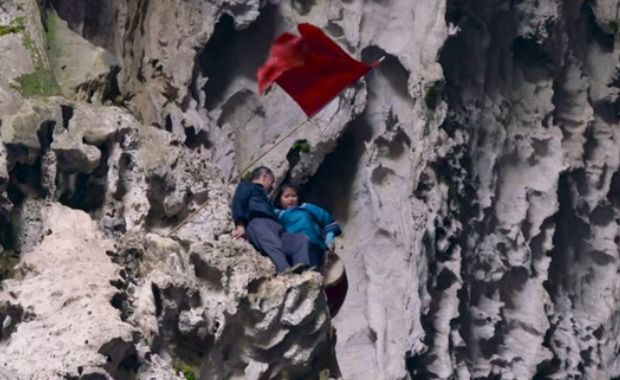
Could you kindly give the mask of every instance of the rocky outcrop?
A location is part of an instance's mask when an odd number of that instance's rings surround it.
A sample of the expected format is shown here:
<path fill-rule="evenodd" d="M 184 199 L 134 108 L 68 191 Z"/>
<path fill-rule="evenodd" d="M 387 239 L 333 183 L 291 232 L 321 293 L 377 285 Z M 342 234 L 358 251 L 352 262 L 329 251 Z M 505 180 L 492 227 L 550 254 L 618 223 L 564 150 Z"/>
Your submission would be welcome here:
<path fill-rule="evenodd" d="M 458 372 L 472 377 L 527 378 L 611 378 L 618 375 L 612 336 L 617 300 L 613 276 L 617 254 L 615 212 L 608 198 L 617 191 L 611 181 L 618 164 L 614 130 L 619 120 L 612 110 L 619 94 L 613 85 L 618 57 L 614 35 L 606 31 L 608 21 L 597 16 L 603 9 L 618 9 L 615 2 L 596 4 L 578 1 L 550 2 L 483 3 L 476 7 L 454 2 L 448 20 L 462 28 L 458 35 L 446 43 L 441 60 L 445 70 L 451 112 L 444 126 L 457 144 L 437 169 L 435 182 L 450 184 L 447 195 L 453 199 L 449 212 L 442 212 L 430 237 L 435 257 L 449 265 L 459 261 L 458 272 L 439 265 L 430 278 L 439 287 L 433 299 L 451 298 L 460 308 L 447 315 L 440 307 L 426 315 L 432 324 L 444 320 L 443 329 L 433 335 L 435 341 L 450 342 L 461 349 L 448 356 L 449 347 L 434 345 L 430 353 L 422 356 L 431 366 L 426 370 L 444 379 Z M 435 360 L 432 353 L 443 352 L 443 363 Z M 450 362 L 452 371 L 444 370 Z"/>
<path fill-rule="evenodd" d="M 117 290 L 112 284 L 117 280 L 121 268 L 110 261 L 105 252 L 113 249 L 113 242 L 103 236 L 92 219 L 87 214 L 56 204 L 50 204 L 43 208 L 41 224 L 45 226 L 40 243 L 27 252 L 22 254 L 16 278 L 3 282 L 2 303 L 21 310 L 20 315 L 3 314 L 4 324 L 9 320 L 13 327 L 4 338 L 0 361 L 3 367 L 15 373 L 16 378 L 30 378 L 34 379 L 65 378 L 66 374 L 93 376 L 108 373 L 115 377 L 122 371 L 130 370 L 138 363 L 132 341 L 132 327 L 121 320 L 110 302 Z"/>
<path fill-rule="evenodd" d="M 221 172 L 212 162 L 200 130 L 193 141 L 185 132 L 146 124 L 144 114 L 132 115 L 123 100 L 142 97 L 119 92 L 113 52 L 97 46 L 68 28 L 54 11 L 29 1 L 21 7 L 2 7 L 3 20 L 19 24 L 0 40 L 28 45 L 10 52 L 9 60 L 30 62 L 33 70 L 39 65 L 58 87 L 45 95 L 15 84 L 29 72 L 3 77 L 7 85 L 1 88 L 10 99 L 0 116 L 5 172 L 0 190 L 4 198 L 1 243 L 3 247 L 3 278 L 1 296 L 0 374 L 11 379 L 163 379 L 199 378 L 219 379 L 312 378 L 339 375 L 333 348 L 335 339 L 318 273 L 274 277 L 273 265 L 244 242 L 231 240 L 228 204 L 231 189 Z M 170 229 L 208 199 L 208 206 L 172 238 L 165 237 Z M 43 91 L 42 83 L 36 80 L 33 89 Z M 34 17 L 40 10 L 43 22 Z M 13 268 L 13 257 L 20 262 Z M 140 88 L 143 95 L 151 89 Z"/>
<path fill-rule="evenodd" d="M 104 5 L 83 0 L 24 1 L 0 3 L 0 237 L 3 279 L 0 300 L 0 377 L 176 379 L 195 376 L 205 379 L 260 379 L 338 377 L 349 379 L 610 379 L 620 376 L 617 354 L 618 190 L 618 1 L 467 1 L 453 0 L 345 1 L 110 1 Z M 304 183 L 303 197 L 330 210 L 345 228 L 337 247 L 348 268 L 349 295 L 337 318 L 329 320 L 318 274 L 275 276 L 270 262 L 244 243 L 232 240 L 228 206 L 233 178 L 244 175 L 257 161 L 273 168 L 279 178 Z M 369 62 L 385 56 L 380 66 L 342 94 L 308 122 L 284 92 L 276 86 L 263 97 L 257 96 L 255 75 L 276 36 L 303 21 L 316 24 L 353 55 Z M 197 214 L 170 237 L 170 230 L 196 210 Z M 35 365 L 21 364 L 26 354 L 38 358 Z M 52 361 L 47 355 L 60 352 L 67 361 Z"/>

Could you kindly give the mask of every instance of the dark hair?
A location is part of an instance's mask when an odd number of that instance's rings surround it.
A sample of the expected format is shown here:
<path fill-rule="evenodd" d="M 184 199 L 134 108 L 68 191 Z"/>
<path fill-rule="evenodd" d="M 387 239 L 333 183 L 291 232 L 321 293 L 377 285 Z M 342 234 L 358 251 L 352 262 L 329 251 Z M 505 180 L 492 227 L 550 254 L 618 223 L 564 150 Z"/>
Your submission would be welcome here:
<path fill-rule="evenodd" d="M 282 206 L 280 202 L 280 199 L 283 194 L 285 189 L 293 189 L 299 196 L 300 189 L 297 185 L 291 182 L 285 182 L 279 187 L 276 195 L 275 202 L 276 207 L 281 208 L 282 208 Z"/>
<path fill-rule="evenodd" d="M 272 171 L 268 167 L 264 166 L 260 166 L 256 168 L 251 172 L 250 178 L 252 181 L 258 179 L 264 175 L 266 175 L 270 176 L 275 179 L 275 177 Z"/>

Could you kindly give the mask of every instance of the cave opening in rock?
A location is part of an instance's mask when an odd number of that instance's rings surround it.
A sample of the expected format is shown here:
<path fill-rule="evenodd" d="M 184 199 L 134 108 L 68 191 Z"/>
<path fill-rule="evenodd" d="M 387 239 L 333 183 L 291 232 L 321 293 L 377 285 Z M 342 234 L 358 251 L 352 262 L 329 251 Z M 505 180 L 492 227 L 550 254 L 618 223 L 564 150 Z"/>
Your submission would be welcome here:
<path fill-rule="evenodd" d="M 158 314 L 158 324 L 162 332 L 158 344 L 164 349 L 174 353 L 177 358 L 186 363 L 196 366 L 200 364 L 202 359 L 213 348 L 214 337 L 208 329 L 204 326 L 197 326 L 193 328 L 204 329 L 202 332 L 194 331 L 189 334 L 187 330 L 183 331 L 179 328 L 187 323 L 183 315 L 184 313 L 203 304 L 199 294 L 185 287 L 179 287 L 171 286 L 161 289 L 153 284 L 152 290 L 158 293 L 154 294 L 159 299 Z"/>
<path fill-rule="evenodd" d="M 66 105 L 61 105 L 62 117 L 63 122 L 62 124 L 63 128 L 68 129 L 69 123 L 74 113 L 74 109 L 72 106 Z"/>
<path fill-rule="evenodd" d="M 349 217 L 349 211 L 354 182 L 356 175 L 360 169 L 360 161 L 365 149 L 365 143 L 370 140 L 372 133 L 372 127 L 368 122 L 364 113 L 349 123 L 339 140 L 336 149 L 331 153 L 327 155 L 317 171 L 301 189 L 301 198 L 305 201 L 312 202 L 329 211 L 339 222 L 346 223 Z"/>
<path fill-rule="evenodd" d="M 202 146 L 209 150 L 213 146 L 209 139 L 207 131 L 201 130 L 196 130 L 195 126 L 184 127 L 186 138 L 184 142 L 185 146 L 191 149 L 195 149 Z"/>
<path fill-rule="evenodd" d="M 101 157 L 98 166 L 90 173 L 60 173 L 57 177 L 57 183 L 58 187 L 63 189 L 59 199 L 62 204 L 69 207 L 82 210 L 86 212 L 91 212 L 99 210 L 104 204 L 107 187 L 107 175 L 109 168 L 108 164 L 109 152 L 109 148 L 107 144 L 102 144 L 97 146 L 101 152 Z M 62 186 L 63 181 L 69 186 Z"/>
<path fill-rule="evenodd" d="M 115 338 L 101 346 L 98 352 L 107 359 L 106 363 L 102 366 L 113 378 L 120 379 L 129 379 L 134 377 L 133 375 L 140 365 L 138 354 L 132 342 L 127 342 L 120 338 Z"/>
<path fill-rule="evenodd" d="M 120 311 L 120 317 L 122 321 L 126 321 L 128 319 L 130 312 L 128 304 L 128 298 L 126 293 L 122 291 L 115 293 L 110 302 L 113 307 Z"/>
<path fill-rule="evenodd" d="M 574 196 L 579 193 L 579 187 L 583 188 L 586 181 L 583 168 L 560 174 L 557 191 L 559 204 L 558 210 L 554 217 L 556 228 L 553 237 L 553 248 L 550 254 L 551 260 L 548 271 L 549 279 L 546 288 L 553 300 L 562 289 L 571 288 L 568 283 L 572 267 L 579 258 L 582 249 L 583 241 L 588 235 L 591 227 L 574 211 Z"/>
<path fill-rule="evenodd" d="M 121 68 L 118 66 L 112 66 L 110 71 L 106 78 L 104 86 L 102 90 L 101 97 L 101 103 L 111 102 L 118 105 L 122 105 L 123 98 L 123 94 L 121 92 L 118 81 L 118 75 L 121 71 Z"/>
<path fill-rule="evenodd" d="M 5 279 L 13 277 L 15 267 L 19 262 L 20 258 L 20 254 L 16 249 L 16 239 L 12 219 L 10 215 L 4 215 L 0 215 L 0 243 L 2 250 L 0 253 L 0 282 Z"/>
<path fill-rule="evenodd" d="M 276 29 L 278 14 L 278 5 L 266 5 L 262 9 L 258 18 L 248 28 L 241 30 L 236 30 L 233 18 L 228 15 L 223 15 L 216 25 L 213 34 L 198 57 L 198 66 L 201 73 L 207 80 L 203 88 L 206 94 L 204 107 L 208 110 L 215 109 L 232 94 L 245 88 L 256 89 L 256 72 L 266 59 L 271 45 L 276 36 Z"/>
<path fill-rule="evenodd" d="M 44 150 L 48 150 L 53 140 L 53 134 L 56 123 L 55 121 L 44 121 L 37 132 L 38 139 L 42 149 Z"/>
<path fill-rule="evenodd" d="M 615 36 L 617 33 L 617 23 L 615 26 L 611 25 L 609 27 L 610 30 L 606 30 L 600 25 L 592 8 L 593 6 L 593 1 L 584 1 L 581 8 L 581 16 L 585 18 L 587 28 L 588 38 L 592 41 L 598 44 L 598 45 L 605 53 L 610 53 L 614 50 Z"/>
<path fill-rule="evenodd" d="M 152 176 L 147 178 L 148 188 L 146 195 L 150 205 L 146 220 L 147 222 L 147 228 L 159 227 L 163 224 L 174 224 L 177 219 L 170 220 L 166 216 L 164 204 L 165 194 L 172 189 L 168 189 L 165 178 L 158 176 Z"/>
<path fill-rule="evenodd" d="M 19 161 L 15 163 L 9 172 L 9 181 L 7 191 L 10 201 L 15 205 L 20 205 L 27 196 L 32 196 L 39 197 L 43 195 L 41 183 L 42 174 L 41 173 L 41 158 L 39 157 L 35 162 L 31 163 Z M 9 152 L 14 149 L 9 148 Z"/>

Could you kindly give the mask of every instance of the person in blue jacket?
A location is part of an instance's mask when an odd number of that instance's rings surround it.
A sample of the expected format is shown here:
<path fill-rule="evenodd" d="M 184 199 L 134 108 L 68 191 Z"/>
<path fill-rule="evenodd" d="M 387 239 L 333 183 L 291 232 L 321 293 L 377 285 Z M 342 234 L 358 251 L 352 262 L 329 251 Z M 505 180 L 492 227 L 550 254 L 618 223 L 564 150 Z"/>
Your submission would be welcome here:
<path fill-rule="evenodd" d="M 274 175 L 269 168 L 262 166 L 257 168 L 252 172 L 250 181 L 241 181 L 236 189 L 231 206 L 233 219 L 236 227 L 233 233 L 233 238 L 246 238 L 262 253 L 272 259 L 278 273 L 287 272 L 299 273 L 308 267 L 310 263 L 309 259 L 310 245 L 307 237 L 301 234 L 287 232 L 279 221 L 274 208 L 267 195 L 272 189 L 275 179 Z"/>
<path fill-rule="evenodd" d="M 318 206 L 310 203 L 300 203 L 299 190 L 297 186 L 287 182 L 280 187 L 276 201 L 277 206 L 276 213 L 281 223 L 288 233 L 297 233 L 305 235 L 310 240 L 310 265 L 314 267 L 318 271 L 322 267 L 326 251 L 334 252 L 335 241 L 335 237 L 342 233 L 341 228 L 329 212 Z"/>

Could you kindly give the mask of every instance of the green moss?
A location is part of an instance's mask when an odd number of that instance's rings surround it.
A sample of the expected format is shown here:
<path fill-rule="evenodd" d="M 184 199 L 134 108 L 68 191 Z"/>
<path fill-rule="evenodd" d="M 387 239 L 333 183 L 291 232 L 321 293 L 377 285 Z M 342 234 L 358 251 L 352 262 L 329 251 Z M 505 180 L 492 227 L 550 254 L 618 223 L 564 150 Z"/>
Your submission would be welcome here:
<path fill-rule="evenodd" d="M 45 65 L 39 48 L 37 47 L 28 30 L 25 30 L 23 34 L 22 41 L 22 45 L 29 51 L 30 51 L 34 66 L 38 70 L 43 69 Z"/>
<path fill-rule="evenodd" d="M 29 33 L 25 32 L 23 36 L 22 41 L 23 46 L 28 50 L 32 52 L 34 49 L 35 51 L 35 46 L 34 42 L 31 37 Z"/>
<path fill-rule="evenodd" d="M 198 375 L 196 373 L 196 368 L 190 364 L 182 361 L 177 361 L 174 365 L 174 369 L 179 372 L 184 376 L 186 380 L 196 380 L 198 379 Z"/>
<path fill-rule="evenodd" d="M 12 86 L 24 96 L 28 97 L 35 96 L 51 96 L 60 94 L 60 89 L 56 81 L 50 71 L 45 68 L 40 68 L 31 73 L 24 74 L 15 79 L 18 85 Z"/>
<path fill-rule="evenodd" d="M 33 72 L 19 76 L 11 86 L 13 88 L 21 93 L 24 97 L 39 96 L 48 96 L 60 94 L 60 89 L 53 75 L 45 62 L 43 54 L 32 38 L 26 26 L 26 19 L 23 15 L 14 19 L 9 25 L 12 29 L 23 33 L 22 42 L 23 46 L 30 52 L 34 68 Z M 0 26 L 0 35 L 2 35 L 1 28 Z"/>
<path fill-rule="evenodd" d="M 296 140 L 293 144 L 291 148 L 292 151 L 302 152 L 306 153 L 310 152 L 311 148 L 311 146 L 309 142 L 305 139 L 300 139 L 302 140 Z"/>
<path fill-rule="evenodd" d="M 289 163 L 290 168 L 294 167 L 300 161 L 301 157 L 301 153 L 309 153 L 311 149 L 310 143 L 305 139 L 301 139 L 295 141 L 289 150 L 286 157 Z"/>
<path fill-rule="evenodd" d="M 251 181 L 251 171 L 246 171 L 248 172 L 243 173 L 241 177 L 241 180 L 246 181 Z"/>
<path fill-rule="evenodd" d="M 7 25 L 0 25 L 0 36 L 2 36 L 13 33 L 17 33 L 24 32 L 26 28 L 26 18 L 23 16 L 19 16 L 14 19 Z"/>
<path fill-rule="evenodd" d="M 61 43 L 58 38 L 59 34 L 59 29 L 61 26 L 62 19 L 59 17 L 55 11 L 47 12 L 46 35 L 47 42 L 51 44 Z"/>
<path fill-rule="evenodd" d="M 15 266 L 19 263 L 20 258 L 19 254 L 13 251 L 5 251 L 0 254 L 0 280 L 2 280 L 14 277 L 14 270 Z"/>

